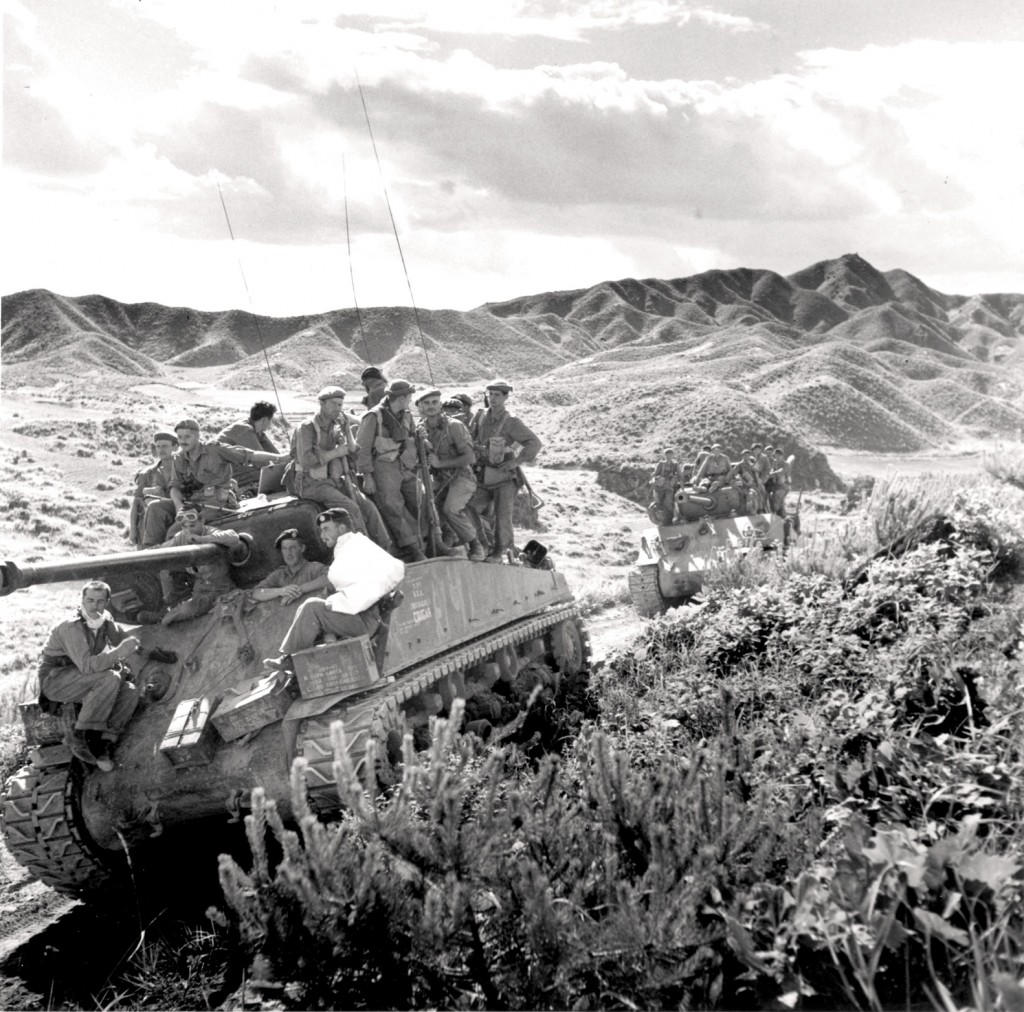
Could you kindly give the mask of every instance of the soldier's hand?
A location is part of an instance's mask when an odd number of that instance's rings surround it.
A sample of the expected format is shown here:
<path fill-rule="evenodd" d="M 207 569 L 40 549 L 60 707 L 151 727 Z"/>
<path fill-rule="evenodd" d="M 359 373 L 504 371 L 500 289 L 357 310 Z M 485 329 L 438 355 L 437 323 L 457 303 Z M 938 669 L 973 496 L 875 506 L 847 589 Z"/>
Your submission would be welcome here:
<path fill-rule="evenodd" d="M 124 658 L 137 651 L 140 645 L 140 639 L 134 635 L 125 637 L 121 642 L 116 649 L 119 657 Z"/>
<path fill-rule="evenodd" d="M 282 598 L 287 602 L 293 602 L 302 596 L 302 591 L 298 585 L 288 585 L 282 589 Z"/>
<path fill-rule="evenodd" d="M 513 471 L 519 466 L 517 461 L 514 457 L 502 462 L 497 468 L 504 471 Z"/>
<path fill-rule="evenodd" d="M 376 485 L 373 476 L 370 474 L 364 474 L 363 479 L 363 492 L 367 495 L 373 495 L 376 490 Z"/>
<path fill-rule="evenodd" d="M 436 453 L 430 452 L 427 456 L 427 460 L 429 465 L 434 468 L 441 468 L 441 463 Z"/>

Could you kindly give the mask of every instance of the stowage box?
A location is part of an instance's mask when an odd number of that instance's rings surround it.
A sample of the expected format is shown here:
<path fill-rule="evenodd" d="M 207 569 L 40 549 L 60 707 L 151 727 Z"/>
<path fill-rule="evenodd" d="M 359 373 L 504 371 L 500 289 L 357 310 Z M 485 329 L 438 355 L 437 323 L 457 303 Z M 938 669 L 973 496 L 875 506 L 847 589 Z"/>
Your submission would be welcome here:
<path fill-rule="evenodd" d="M 271 675 L 245 687 L 240 692 L 236 690 L 227 693 L 216 709 L 211 719 L 216 730 L 225 741 L 232 741 L 246 734 L 282 719 L 292 702 L 292 697 L 284 686 L 279 684 L 277 675 Z"/>
<path fill-rule="evenodd" d="M 380 679 L 369 637 L 363 635 L 358 637 L 320 645 L 294 653 L 293 659 L 302 698 L 310 698 L 341 693 L 355 693 L 371 686 Z"/>
<path fill-rule="evenodd" d="M 208 764 L 213 757 L 216 739 L 216 732 L 209 718 L 219 701 L 219 696 L 183 700 L 178 704 L 159 748 L 160 752 L 176 767 L 188 767 Z"/>

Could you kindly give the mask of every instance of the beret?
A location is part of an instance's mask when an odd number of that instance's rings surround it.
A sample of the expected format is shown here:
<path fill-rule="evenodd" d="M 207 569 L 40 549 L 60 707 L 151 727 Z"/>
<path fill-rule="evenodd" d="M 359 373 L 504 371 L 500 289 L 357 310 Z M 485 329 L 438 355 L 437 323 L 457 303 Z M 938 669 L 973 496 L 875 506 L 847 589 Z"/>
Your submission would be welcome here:
<path fill-rule="evenodd" d="M 374 366 L 370 366 L 363 370 L 360 376 L 361 381 L 365 381 L 369 379 L 385 379 L 380 369 Z"/>
<path fill-rule="evenodd" d="M 421 392 L 416 396 L 415 401 L 417 404 L 426 398 L 434 396 L 441 397 L 441 391 L 436 388 L 430 388 Z"/>
<path fill-rule="evenodd" d="M 177 444 L 178 440 L 175 434 L 162 431 L 158 431 L 153 436 L 153 441 L 164 440 L 170 441 Z"/>
<path fill-rule="evenodd" d="M 387 395 L 404 396 L 415 392 L 415 387 L 407 381 L 400 379 L 391 381 L 387 389 Z"/>
<path fill-rule="evenodd" d="M 467 393 L 463 393 L 454 394 L 454 398 L 463 404 L 467 408 L 473 404 L 473 398 Z"/>
<path fill-rule="evenodd" d="M 197 421 L 189 417 L 178 422 L 175 426 L 175 432 L 185 429 L 189 429 L 197 432 L 200 431 L 200 427 Z"/>
<path fill-rule="evenodd" d="M 344 390 L 338 386 L 327 386 L 320 390 L 317 396 L 319 401 L 330 399 L 344 399 L 346 395 Z"/>
<path fill-rule="evenodd" d="M 275 540 L 274 544 L 276 548 L 280 548 L 283 541 L 291 539 L 296 540 L 305 545 L 305 542 L 299 533 L 298 528 L 290 528 L 281 532 Z"/>
<path fill-rule="evenodd" d="M 329 521 L 341 522 L 351 526 L 352 522 L 352 517 L 348 510 L 341 507 L 333 507 L 322 512 L 317 516 L 316 521 L 318 526 Z"/>

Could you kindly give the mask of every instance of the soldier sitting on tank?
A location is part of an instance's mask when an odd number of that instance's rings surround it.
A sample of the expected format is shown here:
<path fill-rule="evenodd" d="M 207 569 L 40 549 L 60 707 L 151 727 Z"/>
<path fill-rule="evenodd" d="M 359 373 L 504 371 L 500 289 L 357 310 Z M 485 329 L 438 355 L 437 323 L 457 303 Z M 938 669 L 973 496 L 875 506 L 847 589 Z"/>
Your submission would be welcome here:
<path fill-rule="evenodd" d="M 160 547 L 177 547 L 201 544 L 216 544 L 224 550 L 218 558 L 198 563 L 190 572 L 195 573 L 195 582 L 189 592 L 185 570 L 161 570 L 159 575 L 165 606 L 161 611 L 142 610 L 137 617 L 142 624 L 160 623 L 167 625 L 204 615 L 211 611 L 218 598 L 234 589 L 229 558 L 230 552 L 238 546 L 240 539 L 236 531 L 225 529 L 207 531 L 198 511 L 190 506 L 177 513 L 175 527 L 181 528 Z"/>
<path fill-rule="evenodd" d="M 696 455 L 692 467 L 692 475 L 696 482 L 696 476 L 706 459 L 711 455 L 712 449 L 711 444 L 704 444 Z"/>
<path fill-rule="evenodd" d="M 757 481 L 756 470 L 749 452 L 745 450 L 733 465 L 730 482 L 740 493 L 743 498 L 742 509 L 747 513 L 757 512 L 759 500 L 757 490 Z"/>
<path fill-rule="evenodd" d="M 267 434 L 276 413 L 275 405 L 267 401 L 256 401 L 250 409 L 248 418 L 239 420 L 227 426 L 218 433 L 216 438 L 219 443 L 282 456 Z M 257 494 L 261 467 L 254 464 L 232 464 L 233 476 L 238 485 L 240 498 L 250 498 Z"/>
<path fill-rule="evenodd" d="M 704 459 L 694 478 L 695 486 L 702 490 L 712 492 L 718 491 L 727 483 L 733 469 L 729 457 L 725 454 L 723 444 L 716 443 L 711 446 L 709 455 Z"/>
<path fill-rule="evenodd" d="M 75 757 L 106 772 L 114 770 L 113 747 L 131 718 L 138 703 L 138 693 L 124 662 L 138 653 L 140 640 L 113 620 L 107 609 L 111 592 L 108 584 L 91 580 L 83 588 L 81 602 L 76 614 L 53 627 L 43 649 L 38 669 L 41 707 L 46 710 L 56 703 L 82 703 L 76 722 L 66 742 Z"/>
<path fill-rule="evenodd" d="M 335 592 L 327 598 L 309 598 L 300 605 L 281 644 L 279 657 L 266 659 L 265 664 L 270 668 L 287 672 L 294 671 L 292 655 L 313 646 L 322 635 L 329 634 L 342 638 L 350 638 L 362 635 L 374 636 L 380 621 L 377 602 L 397 587 L 404 575 L 404 564 L 381 549 L 363 535 L 353 532 L 351 514 L 342 508 L 331 508 L 317 516 L 318 530 L 323 543 L 333 550 L 333 560 L 328 572 L 329 589 Z"/>
<path fill-rule="evenodd" d="M 327 576 L 328 568 L 325 564 L 305 558 L 306 543 L 296 528 L 290 528 L 281 532 L 274 543 L 283 560 L 283 565 L 274 570 L 252 589 L 250 597 L 257 602 L 280 599 L 281 604 L 290 604 L 309 594 L 320 593 L 329 586 Z"/>
<path fill-rule="evenodd" d="M 176 510 L 169 494 L 169 485 L 173 472 L 173 455 L 178 446 L 178 441 L 174 433 L 156 432 L 153 437 L 152 450 L 157 460 L 154 465 L 135 474 L 135 491 L 130 509 L 129 528 L 129 539 L 133 545 L 143 548 L 153 548 L 161 543 L 173 521 Z M 155 540 L 148 543 L 143 538 L 147 530 Z"/>
<path fill-rule="evenodd" d="M 181 447 L 174 457 L 173 475 L 169 485 L 169 492 L 177 510 L 181 511 L 187 499 L 201 508 L 203 520 L 210 519 L 238 509 L 237 497 L 232 488 L 232 466 L 246 464 L 270 464 L 286 461 L 290 455 L 258 451 L 216 442 L 201 442 L 199 424 L 194 419 L 184 419 L 176 425 L 175 432 Z"/>

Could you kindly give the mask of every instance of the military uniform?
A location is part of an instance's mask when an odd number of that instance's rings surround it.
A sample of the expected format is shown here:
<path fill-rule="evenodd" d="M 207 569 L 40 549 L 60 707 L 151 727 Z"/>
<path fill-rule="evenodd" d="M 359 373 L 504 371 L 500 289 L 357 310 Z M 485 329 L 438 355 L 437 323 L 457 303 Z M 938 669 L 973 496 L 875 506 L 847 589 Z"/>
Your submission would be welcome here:
<path fill-rule="evenodd" d="M 681 470 L 677 461 L 661 460 L 656 463 L 654 470 L 652 498 L 655 505 L 661 507 L 670 519 L 674 517 L 675 488 L 681 481 Z"/>
<path fill-rule="evenodd" d="M 460 544 L 471 545 L 478 540 L 477 528 L 472 516 L 468 511 L 468 505 L 476 490 L 476 480 L 471 466 L 466 465 L 456 468 L 445 468 L 437 470 L 434 477 L 435 497 L 440 507 L 441 518 L 448 525 Z M 438 459 L 443 462 L 468 455 L 475 460 L 472 440 L 465 426 L 457 418 L 449 418 L 442 414 L 433 419 L 426 419 L 420 423 L 420 427 Z"/>
<path fill-rule="evenodd" d="M 542 445 L 540 439 L 519 419 L 506 410 L 497 415 L 492 406 L 474 416 L 471 432 L 478 459 L 477 476 L 477 489 L 470 501 L 470 507 L 480 514 L 493 504 L 495 516 L 494 527 L 494 541 L 488 559 L 498 561 L 507 550 L 514 547 L 514 534 L 512 522 L 513 504 L 519 486 L 516 469 L 502 470 L 495 465 L 515 460 L 519 463 L 530 463 L 535 459 Z M 486 389 L 510 393 L 513 387 L 497 380 Z M 512 448 L 517 444 L 521 448 L 517 455 Z"/>
<path fill-rule="evenodd" d="M 358 449 L 357 466 L 361 474 L 372 477 L 375 487 L 372 497 L 398 548 L 421 550 L 419 508 L 421 492 L 415 469 L 417 462 L 412 414 L 406 410 L 397 415 L 391 410 L 390 397 L 386 396 L 375 406 L 370 408 L 361 419 L 356 439 Z"/>
<path fill-rule="evenodd" d="M 176 511 L 169 492 L 171 479 L 173 475 L 173 458 L 157 461 L 154 465 L 135 474 L 135 487 L 130 518 L 130 539 L 132 543 L 143 548 L 155 547 L 159 545 L 173 522 Z"/>
<path fill-rule="evenodd" d="M 705 459 L 695 477 L 695 483 L 702 489 L 713 492 L 723 487 L 732 471 L 732 465 L 725 453 L 712 451 Z"/>
<path fill-rule="evenodd" d="M 778 457 L 774 462 L 774 467 L 769 476 L 770 483 L 769 490 L 770 505 L 771 511 L 782 518 L 786 517 L 785 501 L 791 486 L 791 471 L 789 461 Z"/>
<path fill-rule="evenodd" d="M 319 412 L 296 428 L 291 441 L 292 463 L 286 476 L 286 486 L 297 496 L 315 501 L 322 509 L 337 507 L 346 509 L 351 514 L 353 530 L 366 535 L 386 551 L 391 546 L 391 537 L 376 506 L 353 484 L 353 497 L 342 490 L 333 474 L 341 475 L 343 466 L 337 457 L 325 461 L 324 454 L 345 445 L 351 456 L 356 448 L 350 433 L 348 416 L 343 413 L 338 420 L 327 419 Z"/>
<path fill-rule="evenodd" d="M 250 421 L 242 419 L 220 430 L 216 437 L 218 443 L 275 454 L 280 452 L 266 434 L 257 432 Z M 261 467 L 254 464 L 233 465 L 233 475 L 242 493 L 254 494 L 258 488 Z"/>
<path fill-rule="evenodd" d="M 107 614 L 98 629 L 90 629 L 80 608 L 73 617 L 56 625 L 51 631 L 43 650 L 38 669 L 40 692 L 45 699 L 54 702 L 80 702 L 81 706 L 75 727 L 76 731 L 93 731 L 114 742 L 128 723 L 138 704 L 138 690 L 127 677 L 127 670 L 114 648 L 130 634 Z"/>
<path fill-rule="evenodd" d="M 282 565 L 269 574 L 252 589 L 257 590 L 262 588 L 271 589 L 281 589 L 288 586 L 305 584 L 321 579 L 328 571 L 328 567 L 324 564 L 316 561 L 303 559 L 301 563 L 297 568 L 293 569 L 286 565 Z"/>
<path fill-rule="evenodd" d="M 238 509 L 237 498 L 231 484 L 233 475 L 233 465 L 252 464 L 254 450 L 212 442 L 199 442 L 191 452 L 180 450 L 174 455 L 172 476 L 168 489 L 178 489 L 186 500 L 193 502 L 202 507 L 201 517 L 204 521 L 223 515 L 224 510 L 233 511 Z"/>

